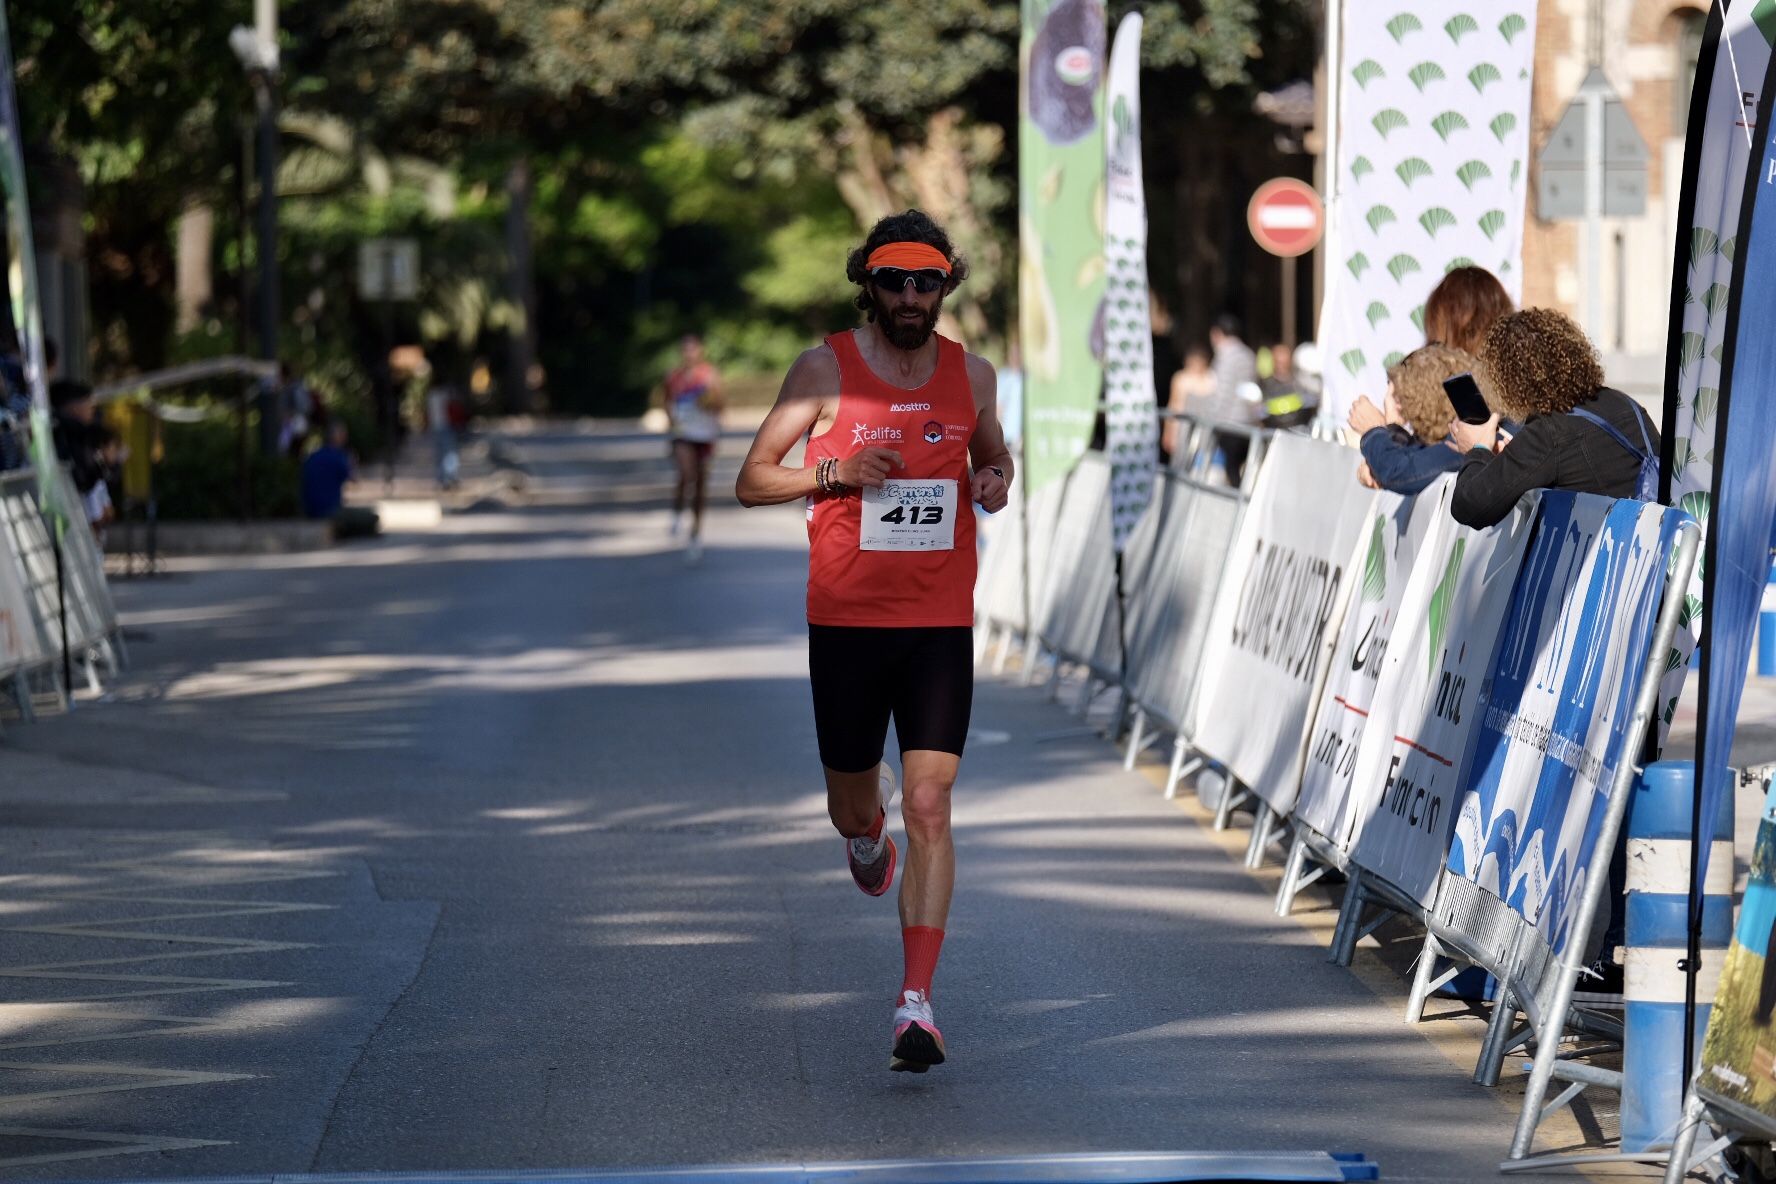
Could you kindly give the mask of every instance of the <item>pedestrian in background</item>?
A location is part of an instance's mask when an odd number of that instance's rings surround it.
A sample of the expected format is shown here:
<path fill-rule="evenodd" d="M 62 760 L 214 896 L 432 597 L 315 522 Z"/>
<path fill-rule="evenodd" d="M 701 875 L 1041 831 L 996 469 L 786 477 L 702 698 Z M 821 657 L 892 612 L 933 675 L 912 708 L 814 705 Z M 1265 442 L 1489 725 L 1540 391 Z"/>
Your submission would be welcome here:
<path fill-rule="evenodd" d="M 428 388 L 426 398 L 426 415 L 427 427 L 433 439 L 436 456 L 436 476 L 439 487 L 444 490 L 453 490 L 459 483 L 460 465 L 458 431 L 453 419 L 452 403 L 455 398 L 454 390 L 438 374 L 434 367 L 432 384 Z"/>
<path fill-rule="evenodd" d="M 1237 317 L 1225 314 L 1216 320 L 1209 330 L 1215 389 L 1206 411 L 1206 418 L 1228 424 L 1255 425 L 1259 418 L 1259 378 L 1256 355 L 1241 337 L 1242 327 Z M 1241 433 L 1215 432 L 1215 442 L 1223 457 L 1224 470 L 1230 487 L 1241 487 L 1251 437 Z"/>
<path fill-rule="evenodd" d="M 1186 350 L 1183 365 L 1171 378 L 1167 409 L 1173 413 L 1209 416 L 1216 389 L 1216 378 L 1211 366 L 1211 353 L 1202 345 L 1192 345 Z M 1174 417 L 1167 417 L 1162 435 L 1162 444 L 1168 456 L 1175 454 L 1181 442 L 1182 423 Z"/>
<path fill-rule="evenodd" d="M 1293 348 L 1280 343 L 1270 348 L 1271 373 L 1258 381 L 1263 400 L 1261 425 L 1268 428 L 1286 429 L 1303 427 L 1312 421 L 1317 411 L 1317 396 L 1311 397 L 1296 375 Z"/>

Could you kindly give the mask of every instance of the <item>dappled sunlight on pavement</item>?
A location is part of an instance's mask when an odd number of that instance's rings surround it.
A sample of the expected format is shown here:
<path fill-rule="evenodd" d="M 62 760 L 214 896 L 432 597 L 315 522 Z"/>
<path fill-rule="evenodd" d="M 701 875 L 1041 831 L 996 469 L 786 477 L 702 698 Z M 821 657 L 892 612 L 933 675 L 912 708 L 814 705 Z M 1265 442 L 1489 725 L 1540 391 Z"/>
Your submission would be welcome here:
<path fill-rule="evenodd" d="M 3 737 L 0 852 L 0 1170 L 20 1179 L 81 1175 L 194 1176 L 244 1172 L 854 1159 L 886 1153 L 943 1157 L 1151 1147 L 1365 1151 L 1393 1178 L 1490 1179 L 1521 1094 L 1474 1088 L 1457 1062 L 1480 1029 L 1467 1015 L 1410 1029 L 1399 1021 L 1399 975 L 1366 950 L 1355 975 L 1323 961 L 1332 889 L 1306 894 L 1294 918 L 1273 915 L 1267 879 L 1242 870 L 1230 836 L 1214 834 L 1036 692 L 984 679 L 954 807 L 960 880 L 935 994 L 952 1061 L 920 1081 L 886 1073 L 888 1020 L 901 963 L 894 904 L 857 893 L 826 813 L 807 687 L 800 507 L 750 513 L 717 504 L 700 566 L 668 545 L 665 507 L 651 497 L 659 440 L 537 430 L 520 438 L 539 503 L 447 515 L 438 529 L 315 554 L 183 561 L 173 577 L 118 586 L 136 664 L 102 700 Z"/>

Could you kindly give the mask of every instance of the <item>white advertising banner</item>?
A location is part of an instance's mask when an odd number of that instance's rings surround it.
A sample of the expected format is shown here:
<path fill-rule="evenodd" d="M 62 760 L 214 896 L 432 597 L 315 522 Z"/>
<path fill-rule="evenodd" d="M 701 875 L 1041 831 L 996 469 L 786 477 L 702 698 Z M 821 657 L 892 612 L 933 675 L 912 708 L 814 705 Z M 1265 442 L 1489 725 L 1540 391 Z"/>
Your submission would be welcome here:
<path fill-rule="evenodd" d="M 1146 250 L 1147 230 L 1140 133 L 1139 54 L 1143 21 L 1139 13 L 1129 13 L 1118 27 L 1111 53 L 1108 76 L 1107 177 L 1105 231 L 1106 287 L 1100 313 L 1103 325 L 1103 366 L 1106 406 L 1106 449 L 1111 465 L 1112 542 L 1119 555 L 1153 499 L 1158 443 Z"/>
<path fill-rule="evenodd" d="M 1425 2 L 1395 4 L 1345 3 L 1340 67 L 1338 157 L 1328 205 L 1326 284 L 1319 334 L 1326 361 L 1322 408 L 1341 424 L 1358 394 L 1380 401 L 1389 365 L 1424 342 L 1424 301 L 1448 270 L 1473 264 L 1495 272 L 1516 300 L 1521 289 L 1520 262 L 1529 148 L 1528 130 L 1536 16 L 1536 0 Z"/>
<path fill-rule="evenodd" d="M 1597 834 L 1615 769 L 1636 759 L 1641 736 L 1628 734 L 1636 686 L 1649 661 L 1649 648 L 1681 513 L 1655 504 L 1544 490 L 1535 530 L 1519 572 L 1483 701 L 1476 704 L 1475 749 L 1448 856 L 1448 871 L 1496 897 L 1538 929 L 1555 953 L 1563 951 L 1594 860 L 1608 864 L 1610 854 L 1596 851 Z"/>
<path fill-rule="evenodd" d="M 4 522 L 0 520 L 0 675 L 24 666 L 44 660 L 38 633 L 32 617 L 22 568 L 15 554 Z"/>
<path fill-rule="evenodd" d="M 1192 739 L 1195 748 L 1220 761 L 1280 813 L 1290 814 L 1297 796 L 1308 727 L 1341 622 L 1358 545 L 1371 520 L 1375 496 L 1356 483 L 1361 456 L 1355 450 L 1283 432 L 1272 440 L 1223 577 L 1205 644 Z"/>
<path fill-rule="evenodd" d="M 1451 479 L 1438 510 L 1446 525 L 1424 544 L 1404 597 L 1360 746 L 1345 814 L 1327 836 L 1351 853 L 1351 862 L 1429 907 L 1450 841 L 1485 683 L 1535 516 L 1535 497 L 1525 499 L 1507 520 L 1481 532 L 1456 525 L 1446 509 Z"/>
<path fill-rule="evenodd" d="M 1323 837 L 1332 838 L 1345 811 L 1365 725 L 1378 705 L 1375 695 L 1416 559 L 1427 541 L 1457 529 L 1447 510 L 1448 487 L 1454 478 L 1445 477 L 1415 497 L 1385 492 L 1376 498 L 1365 537 L 1362 562 L 1349 586 L 1348 601 L 1334 654 L 1316 709 L 1295 817 Z"/>

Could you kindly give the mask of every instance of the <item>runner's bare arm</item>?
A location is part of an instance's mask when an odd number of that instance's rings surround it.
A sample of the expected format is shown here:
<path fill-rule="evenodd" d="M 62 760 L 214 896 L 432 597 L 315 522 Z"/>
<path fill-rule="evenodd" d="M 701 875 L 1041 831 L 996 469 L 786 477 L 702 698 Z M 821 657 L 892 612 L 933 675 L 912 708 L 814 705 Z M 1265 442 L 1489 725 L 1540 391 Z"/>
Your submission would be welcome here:
<path fill-rule="evenodd" d="M 972 499 L 991 514 L 1006 506 L 1009 484 L 1015 474 L 1013 458 L 1005 442 L 997 408 L 997 379 L 995 370 L 986 360 L 973 355 L 967 355 L 967 368 L 977 413 L 976 427 L 969 444 L 970 457 L 974 470 L 971 486 Z M 1002 479 L 993 469 L 1003 470 Z"/>
<path fill-rule="evenodd" d="M 839 386 L 837 359 L 825 345 L 805 351 L 789 368 L 776 402 L 761 425 L 744 460 L 736 486 L 736 497 L 746 507 L 782 504 L 804 498 L 818 491 L 813 464 L 793 469 L 782 464 L 783 458 L 816 424 L 828 399 L 837 397 Z"/>

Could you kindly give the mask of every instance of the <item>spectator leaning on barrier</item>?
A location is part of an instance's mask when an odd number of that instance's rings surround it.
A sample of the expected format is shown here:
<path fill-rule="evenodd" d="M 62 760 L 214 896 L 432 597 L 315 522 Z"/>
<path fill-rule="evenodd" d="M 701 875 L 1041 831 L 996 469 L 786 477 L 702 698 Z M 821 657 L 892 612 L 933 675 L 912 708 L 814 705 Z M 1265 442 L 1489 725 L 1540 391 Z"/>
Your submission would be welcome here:
<path fill-rule="evenodd" d="M 1549 309 L 1528 309 L 1499 318 L 1490 329 L 1474 375 L 1490 404 L 1524 425 L 1514 436 L 1501 438 L 1497 413 L 1482 426 L 1455 422 L 1451 432 L 1466 455 L 1450 502 L 1453 516 L 1463 524 L 1482 529 L 1505 519 L 1525 492 L 1543 487 L 1622 498 L 1646 496 L 1643 473 L 1650 459 L 1655 475 L 1660 439 L 1647 413 L 1625 394 L 1606 386 L 1596 351 L 1579 327 L 1565 315 Z"/>
<path fill-rule="evenodd" d="M 1441 345 L 1427 345 L 1411 353 L 1390 371 L 1385 415 L 1366 397 L 1359 397 L 1349 414 L 1349 426 L 1360 434 L 1364 463 L 1359 479 L 1367 486 L 1404 494 L 1417 494 L 1443 474 L 1459 470 L 1466 460 L 1450 433 L 1453 411 L 1441 384 L 1445 379 L 1473 370 L 1476 361 L 1468 352 Z"/>
<path fill-rule="evenodd" d="M 97 446 L 96 405 L 90 385 L 72 380 L 58 380 L 50 384 L 49 395 L 51 404 L 53 445 L 58 459 L 69 467 L 77 490 L 84 498 L 102 475 Z"/>
<path fill-rule="evenodd" d="M 1481 351 L 1487 334 L 1494 322 L 1513 311 L 1513 304 L 1502 284 L 1490 271 L 1469 265 L 1451 270 L 1430 294 L 1425 304 L 1424 327 L 1427 343 L 1444 345 L 1476 355 Z"/>

